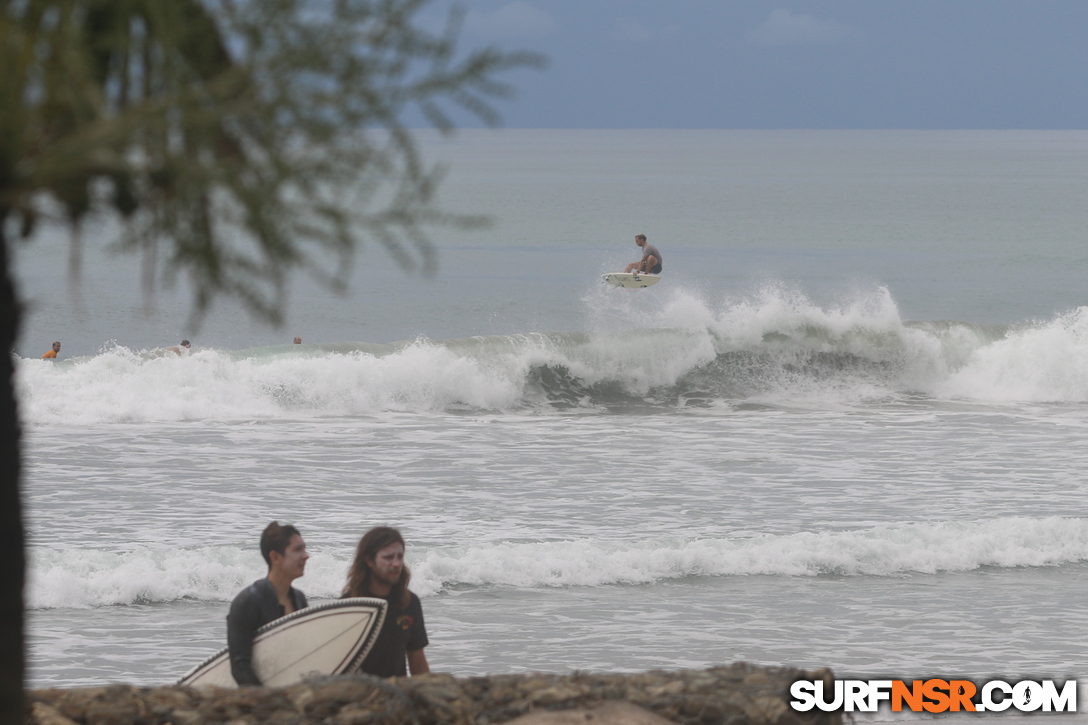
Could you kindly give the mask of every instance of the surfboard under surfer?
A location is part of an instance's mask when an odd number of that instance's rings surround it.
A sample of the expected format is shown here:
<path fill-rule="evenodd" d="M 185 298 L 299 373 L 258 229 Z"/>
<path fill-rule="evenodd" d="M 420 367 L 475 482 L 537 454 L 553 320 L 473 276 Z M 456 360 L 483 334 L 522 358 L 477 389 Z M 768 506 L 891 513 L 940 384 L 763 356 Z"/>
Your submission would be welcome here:
<path fill-rule="evenodd" d="M 227 615 L 227 636 L 232 676 L 239 685 L 262 685 L 253 668 L 252 659 L 254 637 L 258 629 L 269 622 L 307 607 L 306 595 L 290 586 L 292 582 L 303 575 L 308 556 L 305 543 L 297 529 L 292 525 L 281 525 L 274 520 L 263 531 L 260 543 L 261 553 L 269 567 L 267 576 L 256 581 L 236 596 Z"/>
<path fill-rule="evenodd" d="M 647 237 L 643 234 L 638 234 L 635 238 L 635 243 L 643 250 L 643 256 L 640 261 L 629 264 L 624 272 L 629 273 L 634 272 L 639 273 L 660 274 L 662 270 L 662 259 L 661 254 L 655 246 L 647 242 Z"/>

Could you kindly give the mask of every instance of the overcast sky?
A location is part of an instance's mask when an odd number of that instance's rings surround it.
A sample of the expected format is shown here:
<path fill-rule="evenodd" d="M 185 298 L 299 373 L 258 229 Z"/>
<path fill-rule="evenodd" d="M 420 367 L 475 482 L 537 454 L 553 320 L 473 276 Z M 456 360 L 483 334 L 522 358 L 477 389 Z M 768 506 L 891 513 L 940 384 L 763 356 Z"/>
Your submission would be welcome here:
<path fill-rule="evenodd" d="M 516 100 L 499 104 L 506 127 L 575 128 L 741 128 L 1088 129 L 1088 0 L 461 0 L 468 12 L 462 38 L 467 48 L 487 45 L 543 51 L 551 58 L 548 70 L 508 74 L 520 89 Z M 427 11 L 433 14 L 442 6 L 441 0 Z"/>

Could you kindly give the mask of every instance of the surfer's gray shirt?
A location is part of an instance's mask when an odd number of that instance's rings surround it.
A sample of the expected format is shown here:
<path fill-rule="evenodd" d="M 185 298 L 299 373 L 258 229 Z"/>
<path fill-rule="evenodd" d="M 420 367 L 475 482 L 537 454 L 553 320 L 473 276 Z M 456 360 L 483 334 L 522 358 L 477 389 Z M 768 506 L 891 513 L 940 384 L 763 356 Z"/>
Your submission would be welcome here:
<path fill-rule="evenodd" d="M 239 685 L 262 685 L 252 666 L 253 638 L 260 627 L 285 615 L 285 609 L 280 603 L 274 587 L 266 577 L 256 581 L 238 594 L 232 603 L 227 618 L 227 635 L 232 675 Z M 287 591 L 296 612 L 308 605 L 305 595 L 292 587 Z"/>
<path fill-rule="evenodd" d="M 642 248 L 644 260 L 649 255 L 653 255 L 656 259 L 658 263 L 662 263 L 662 256 L 658 249 L 653 245 L 647 242 Z"/>

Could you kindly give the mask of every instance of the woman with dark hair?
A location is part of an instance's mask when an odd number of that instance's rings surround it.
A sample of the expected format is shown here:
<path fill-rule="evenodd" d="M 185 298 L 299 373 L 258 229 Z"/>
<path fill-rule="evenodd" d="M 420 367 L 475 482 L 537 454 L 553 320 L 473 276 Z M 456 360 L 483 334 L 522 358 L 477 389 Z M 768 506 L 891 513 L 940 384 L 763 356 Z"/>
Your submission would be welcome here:
<path fill-rule="evenodd" d="M 415 594 L 408 590 L 410 571 L 404 563 L 405 542 L 399 531 L 389 527 L 376 527 L 367 532 L 359 542 L 343 593 L 343 597 L 383 597 L 388 603 L 388 609 L 382 629 L 372 649 L 360 667 L 360 671 L 382 677 L 387 677 L 424 674 L 430 671 L 423 649 L 428 643 L 420 600 Z"/>

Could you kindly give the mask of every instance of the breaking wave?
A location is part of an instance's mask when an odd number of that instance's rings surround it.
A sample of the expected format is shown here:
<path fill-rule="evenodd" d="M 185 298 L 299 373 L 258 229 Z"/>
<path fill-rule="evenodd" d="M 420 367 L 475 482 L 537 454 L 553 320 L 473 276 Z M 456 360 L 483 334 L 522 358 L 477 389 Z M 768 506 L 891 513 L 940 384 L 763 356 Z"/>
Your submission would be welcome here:
<path fill-rule="evenodd" d="M 611 331 L 551 333 L 539 332 L 438 341 L 424 339 L 392 344 L 348 343 L 230 350 L 196 349 L 185 357 L 111 346 L 92 356 L 52 362 L 19 358 L 17 383 L 24 416 L 32 425 L 356 415 L 387 411 L 610 409 L 634 404 L 669 408 L 757 402 L 853 402 L 907 395 L 989 402 L 1083 402 L 1088 400 L 1088 306 L 1015 326 L 985 326 L 964 322 L 905 322 L 885 288 L 837 307 L 821 307 L 799 294 L 771 287 L 753 297 L 714 304 L 681 290 L 655 310 L 599 310 L 600 318 L 623 313 L 640 321 Z"/>
<path fill-rule="evenodd" d="M 858 530 L 823 531 L 739 538 L 619 540 L 584 539 L 534 542 L 506 542 L 412 550 L 413 590 L 426 597 L 456 587 L 507 587 L 524 588 L 645 584 L 667 579 L 754 575 L 785 576 L 896 576 L 969 571 L 984 567 L 1014 568 L 1064 565 L 1088 560 L 1088 520 L 1056 517 L 1040 519 L 1010 517 L 981 522 L 903 523 Z M 28 603 L 31 608 L 74 608 L 186 599 L 228 602 L 246 584 L 264 575 L 265 567 L 255 550 L 227 547 L 112 552 L 81 549 L 32 549 L 29 570 Z M 353 553 L 347 550 L 333 553 L 314 551 L 299 586 L 311 598 L 338 597 Z"/>

